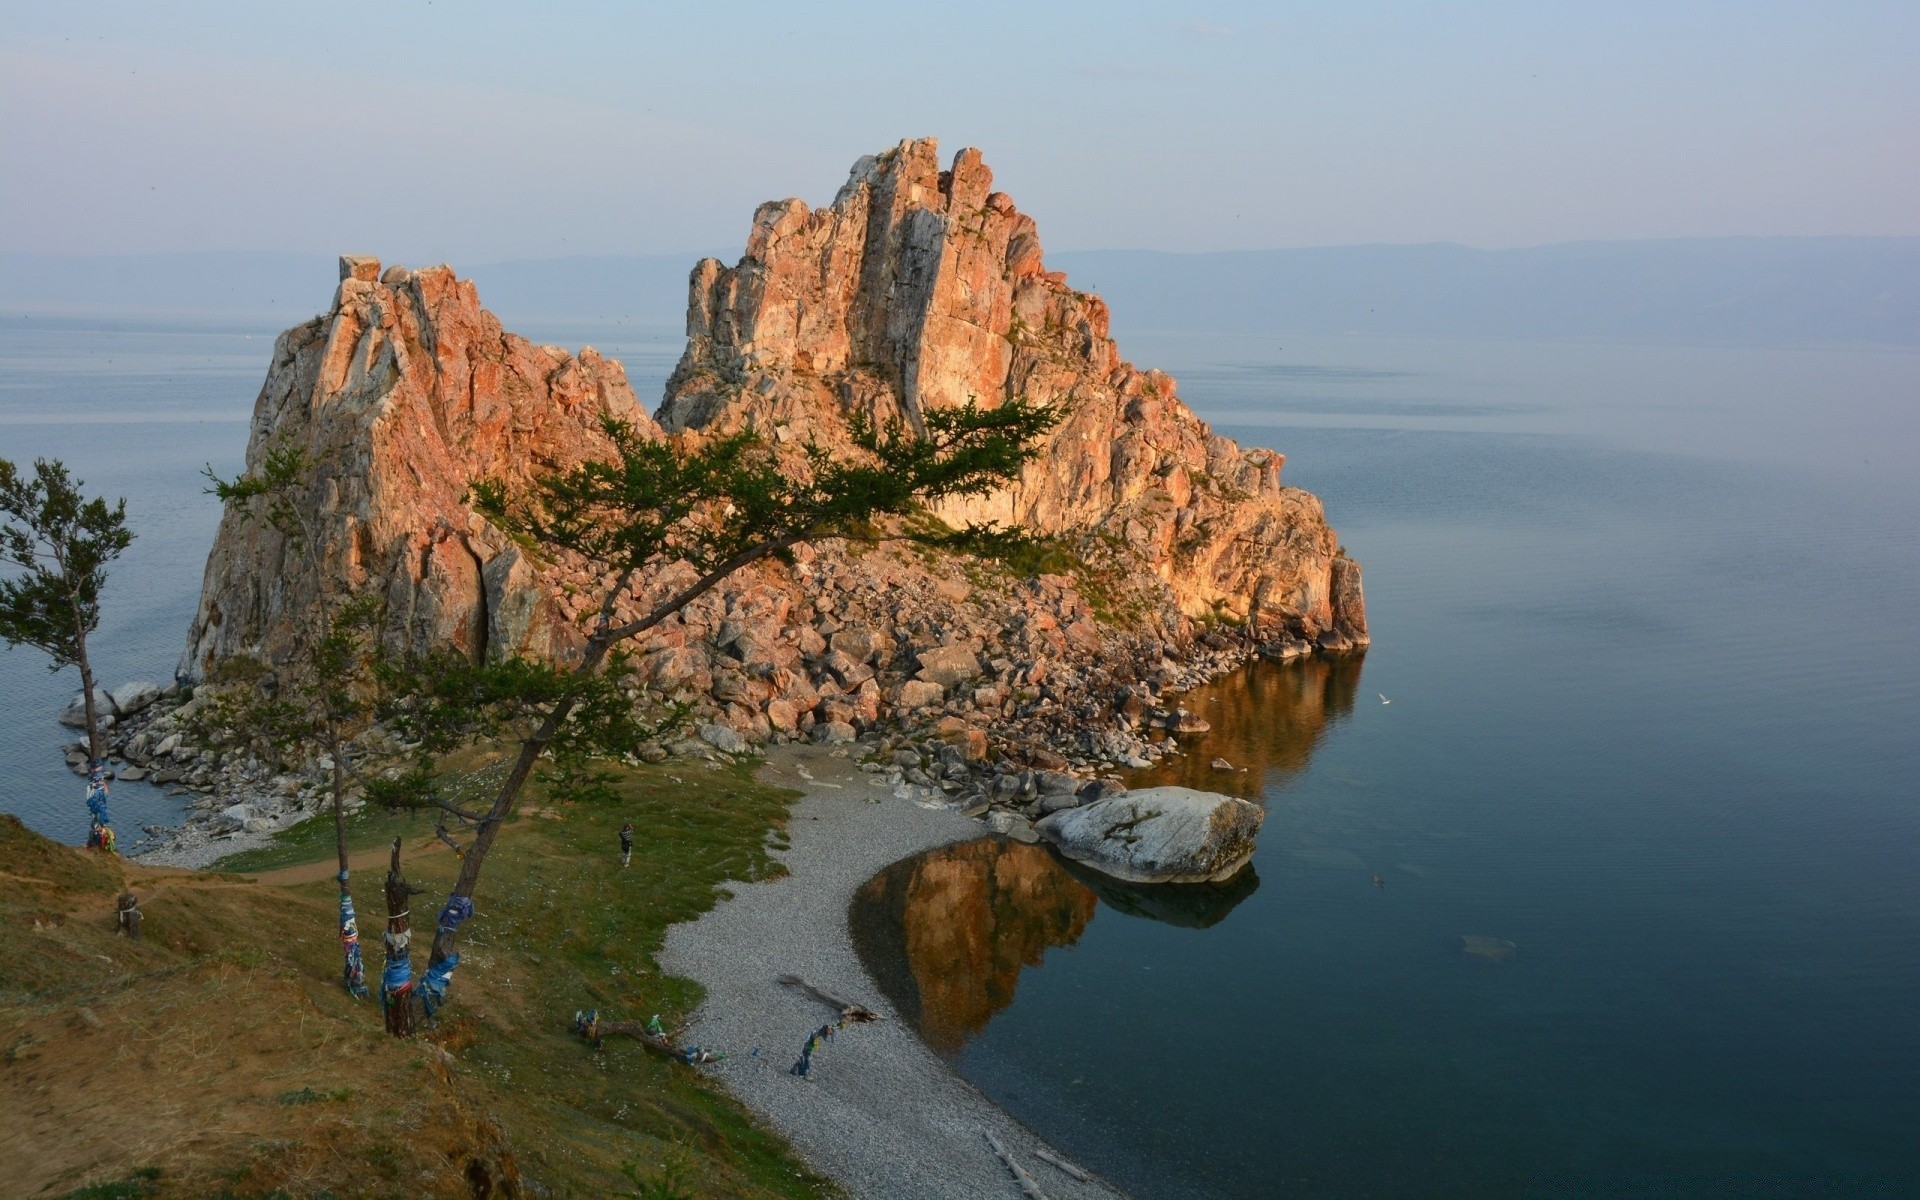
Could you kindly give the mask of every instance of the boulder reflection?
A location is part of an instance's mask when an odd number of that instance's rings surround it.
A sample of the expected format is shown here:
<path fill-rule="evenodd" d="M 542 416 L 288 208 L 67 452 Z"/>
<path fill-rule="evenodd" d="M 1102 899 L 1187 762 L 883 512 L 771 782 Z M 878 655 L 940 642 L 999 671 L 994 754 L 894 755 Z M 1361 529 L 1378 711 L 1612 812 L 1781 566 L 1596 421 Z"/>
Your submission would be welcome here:
<path fill-rule="evenodd" d="M 1076 943 L 1098 905 L 1094 893 L 1065 871 L 1046 848 L 989 838 L 933 850 L 891 865 L 861 887 L 851 904 L 850 921 L 861 960 L 898 1012 L 915 1024 L 925 1041 L 938 1052 L 951 1055 L 1012 1000 L 1021 969 L 1039 964 L 1048 948 Z"/>
<path fill-rule="evenodd" d="M 1327 729 L 1352 712 L 1364 663 L 1364 656 L 1315 657 L 1287 664 L 1257 663 L 1179 697 L 1177 702 L 1212 725 L 1209 733 L 1179 737 L 1184 754 L 1128 775 L 1127 785 L 1134 788 L 1174 784 L 1258 800 L 1264 789 L 1305 768 Z M 1234 769 L 1222 771 L 1209 765 L 1214 758 L 1225 758 Z"/>
<path fill-rule="evenodd" d="M 1058 864 L 1111 908 L 1124 914 L 1187 928 L 1206 928 L 1216 924 L 1259 887 L 1258 873 L 1251 862 L 1225 883 L 1135 884 L 1109 877 L 1064 858 Z"/>

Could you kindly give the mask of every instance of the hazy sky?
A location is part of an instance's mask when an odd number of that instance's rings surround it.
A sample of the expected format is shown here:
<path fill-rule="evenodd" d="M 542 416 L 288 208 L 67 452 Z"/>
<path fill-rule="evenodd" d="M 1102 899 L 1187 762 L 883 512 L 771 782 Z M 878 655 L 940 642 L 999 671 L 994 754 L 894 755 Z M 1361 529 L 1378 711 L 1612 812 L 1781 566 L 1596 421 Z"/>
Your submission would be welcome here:
<path fill-rule="evenodd" d="M 790 195 L 828 202 L 854 159 L 910 136 L 939 136 L 944 154 L 975 144 L 1052 248 L 1222 249 L 1447 240 L 1494 247 L 1572 240 L 1721 234 L 1920 234 L 1920 2 L 1634 2 L 1211 4 L 992 2 L 935 4 L 518 2 L 118 3 L 0 3 L 0 249 L 67 253 L 223 249 L 365 251 L 395 260 L 473 262 L 570 254 L 673 252 L 738 247 L 757 202 Z"/>

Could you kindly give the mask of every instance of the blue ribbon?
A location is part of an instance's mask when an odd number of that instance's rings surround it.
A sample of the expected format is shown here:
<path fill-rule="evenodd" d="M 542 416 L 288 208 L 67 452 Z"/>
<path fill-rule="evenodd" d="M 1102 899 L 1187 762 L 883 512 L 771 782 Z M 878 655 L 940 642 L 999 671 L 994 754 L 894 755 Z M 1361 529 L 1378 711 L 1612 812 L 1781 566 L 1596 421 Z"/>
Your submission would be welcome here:
<path fill-rule="evenodd" d="M 459 955 L 454 953 L 439 961 L 430 964 L 419 986 L 426 1014 L 429 1018 L 444 1002 L 452 974 L 459 963 Z"/>
<path fill-rule="evenodd" d="M 411 962 L 404 957 L 390 960 L 386 963 L 382 976 L 381 989 L 381 996 L 383 1007 L 388 1006 L 397 999 L 403 996 L 412 986 L 412 971 Z"/>
<path fill-rule="evenodd" d="M 340 897 L 340 931 L 345 954 L 343 981 L 350 993 L 358 997 L 366 996 L 365 972 L 355 912 L 351 896 L 343 891 Z M 346 872 L 342 871 L 341 876 L 344 884 Z"/>
<path fill-rule="evenodd" d="M 440 931 L 450 934 L 457 934 L 458 926 L 473 915 L 473 904 L 469 897 L 455 895 L 450 897 L 438 916 Z"/>

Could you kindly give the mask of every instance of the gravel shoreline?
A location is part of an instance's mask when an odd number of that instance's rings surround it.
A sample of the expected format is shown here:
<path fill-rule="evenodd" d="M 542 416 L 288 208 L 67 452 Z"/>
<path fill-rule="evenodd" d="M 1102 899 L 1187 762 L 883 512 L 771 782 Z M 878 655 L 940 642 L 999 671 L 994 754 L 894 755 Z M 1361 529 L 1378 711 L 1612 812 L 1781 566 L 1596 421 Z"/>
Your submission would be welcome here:
<path fill-rule="evenodd" d="M 1032 1154 L 1042 1141 L 951 1070 L 902 1020 L 851 1026 L 815 1054 L 809 1079 L 788 1074 L 808 1033 L 833 1018 L 829 1008 L 776 982 L 788 972 L 892 1018 L 896 1015 L 864 972 L 852 944 L 846 913 L 854 891 L 881 868 L 915 852 L 980 836 L 984 826 L 947 808 L 928 808 L 900 798 L 824 748 L 791 746 L 772 749 L 761 778 L 806 793 L 792 810 L 786 878 L 729 886 L 734 895 L 697 920 L 669 929 L 661 962 L 666 969 L 701 982 L 708 994 L 685 1033 L 686 1040 L 725 1051 L 728 1059 L 705 1070 L 789 1140 L 799 1154 L 858 1200 L 952 1200 L 1021 1195 L 1020 1188 L 982 1136 L 991 1131 L 1052 1200 L 1123 1200 L 1125 1193 L 1103 1182 L 1082 1183 Z"/>

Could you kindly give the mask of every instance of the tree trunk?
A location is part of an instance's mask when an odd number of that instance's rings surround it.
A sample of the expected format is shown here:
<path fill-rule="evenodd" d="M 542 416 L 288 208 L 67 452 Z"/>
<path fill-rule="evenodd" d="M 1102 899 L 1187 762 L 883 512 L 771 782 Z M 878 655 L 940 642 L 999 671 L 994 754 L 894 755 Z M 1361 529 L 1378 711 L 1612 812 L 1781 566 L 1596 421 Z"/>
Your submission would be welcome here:
<path fill-rule="evenodd" d="M 349 866 L 344 830 L 343 798 L 345 782 L 338 732 L 329 721 L 327 732 L 329 749 L 332 759 L 332 805 L 338 865 L 340 928 L 343 956 L 343 983 L 352 996 L 363 997 L 367 995 L 363 956 L 349 883 Z"/>
<path fill-rule="evenodd" d="M 387 912 L 385 943 L 386 956 L 381 988 L 386 1030 L 394 1036 L 410 1036 L 414 1027 L 414 989 L 410 953 L 410 898 L 419 891 L 408 886 L 400 869 L 401 839 L 397 836 L 392 843 L 390 869 L 385 882 L 385 897 Z"/>
<path fill-rule="evenodd" d="M 429 1018 L 444 1003 L 454 969 L 458 966 L 458 926 L 472 915 L 471 899 L 486 857 L 536 765 L 576 704 L 576 697 L 565 696 L 522 744 L 521 752 L 462 861 L 461 872 L 437 918 L 435 936 L 420 990 L 423 1010 Z M 752 546 L 710 570 L 704 577 L 659 605 L 647 616 L 618 627 L 610 625 L 615 600 L 632 576 L 629 570 L 602 603 L 599 628 L 588 638 L 582 659 L 572 674 L 586 676 L 598 669 L 610 647 L 653 628 L 738 570 L 800 540 L 802 533 L 796 532 Z"/>
<path fill-rule="evenodd" d="M 99 761 L 105 759 L 105 743 L 100 731 L 95 702 L 95 683 L 86 647 L 85 631 L 76 629 L 77 652 L 76 663 L 81 677 L 90 760 Z"/>

